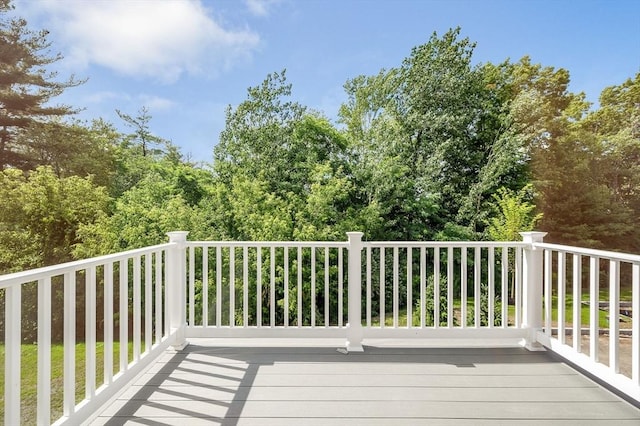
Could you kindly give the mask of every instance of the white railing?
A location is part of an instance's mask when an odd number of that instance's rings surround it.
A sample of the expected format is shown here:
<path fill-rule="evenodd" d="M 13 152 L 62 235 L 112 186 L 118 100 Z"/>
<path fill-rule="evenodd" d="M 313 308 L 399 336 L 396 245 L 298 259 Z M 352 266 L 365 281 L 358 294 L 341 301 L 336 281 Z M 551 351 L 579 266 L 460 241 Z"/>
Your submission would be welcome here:
<path fill-rule="evenodd" d="M 38 376 L 37 423 L 48 425 L 52 416 L 51 348 L 52 292 L 63 290 L 64 330 L 64 361 L 63 412 L 56 424 L 79 424 L 87 418 L 168 347 L 182 348 L 190 337 L 259 337 L 344 338 L 349 351 L 363 351 L 363 344 L 376 339 L 421 339 L 413 342 L 441 346 L 472 346 L 523 345 L 532 350 L 548 347 L 640 401 L 639 257 L 542 243 L 543 233 L 523 233 L 523 242 L 363 242 L 361 232 L 348 233 L 348 242 L 187 242 L 187 232 L 173 232 L 167 244 L 0 277 L 0 287 L 5 293 L 5 424 L 20 424 L 20 373 L 22 333 L 22 293 L 37 285 Z M 632 305 L 631 372 L 628 377 L 618 373 L 626 355 L 619 345 L 620 325 L 620 302 L 627 297 Z M 605 328 L 598 323 L 600 280 L 609 280 L 610 321 Z M 76 377 L 76 335 L 85 342 L 85 378 Z M 608 366 L 598 354 L 599 336 L 605 330 L 609 335 Z M 76 329 L 77 300 L 84 300 L 84 331 Z M 590 326 L 585 330 L 580 318 L 583 302 L 589 302 Z M 84 400 L 77 404 L 76 386 L 85 388 Z M 571 300 L 571 328 L 565 306 Z M 620 286 L 634 289 L 620 297 Z M 588 341 L 588 357 L 582 345 Z"/>
<path fill-rule="evenodd" d="M 505 338 L 512 343 L 527 337 L 522 321 L 522 249 L 525 243 L 503 242 L 361 242 L 361 233 L 350 233 L 348 242 L 188 242 L 188 317 L 186 337 L 346 337 L 349 350 L 361 349 L 363 339 L 386 338 L 424 338 L 461 339 L 447 343 L 464 345 L 487 345 L 487 338 Z"/>
<path fill-rule="evenodd" d="M 544 332 L 538 332 L 537 340 L 592 374 L 640 401 L 640 256 L 620 253 L 540 243 L 534 246 L 544 252 Z M 621 294 L 621 289 L 626 289 L 625 293 Z"/>
<path fill-rule="evenodd" d="M 183 272 L 180 268 L 183 250 L 176 242 L 116 254 L 0 276 L 0 288 L 4 293 L 5 314 L 4 321 L 5 354 L 4 365 L 4 425 L 21 425 L 21 409 L 32 411 L 34 407 L 21 407 L 21 357 L 22 345 L 33 330 L 26 331 L 22 324 L 24 302 L 29 309 L 37 309 L 37 393 L 36 416 L 25 420 L 42 425 L 50 425 L 52 418 L 51 399 L 62 399 L 62 412 L 53 412 L 58 424 L 78 424 L 88 418 L 140 372 L 147 365 L 173 343 L 179 323 L 167 317 L 177 287 L 171 288 L 168 279 L 179 280 Z M 52 395 L 52 317 L 63 318 L 62 330 L 63 364 L 62 395 Z M 84 341 L 84 377 L 76 377 L 78 351 L 77 340 Z M 30 299 L 37 295 L 37 304 L 32 300 L 23 299 L 24 291 Z M 83 308 L 84 312 L 76 319 L 76 311 Z M 84 395 L 77 395 L 77 389 L 84 389 Z M 100 298 L 102 307 L 97 304 Z"/>
<path fill-rule="evenodd" d="M 349 244 L 340 242 L 188 242 L 188 324 L 187 331 L 190 336 L 203 335 L 203 330 L 209 329 L 215 332 L 215 336 L 256 336 L 255 332 L 267 333 L 271 330 L 288 330 L 313 328 L 336 329 L 345 327 L 343 298 L 346 259 L 344 253 Z M 331 301 L 337 302 L 330 306 Z"/>
<path fill-rule="evenodd" d="M 493 338 L 524 339 L 526 335 L 522 326 L 522 251 L 525 243 L 503 242 L 364 242 L 365 296 L 364 336 L 370 338 L 413 337 L 420 338 L 465 339 L 457 342 L 466 346 L 473 344 L 487 345 L 486 339 Z M 455 340 L 449 340 L 449 344 L 457 344 Z"/>

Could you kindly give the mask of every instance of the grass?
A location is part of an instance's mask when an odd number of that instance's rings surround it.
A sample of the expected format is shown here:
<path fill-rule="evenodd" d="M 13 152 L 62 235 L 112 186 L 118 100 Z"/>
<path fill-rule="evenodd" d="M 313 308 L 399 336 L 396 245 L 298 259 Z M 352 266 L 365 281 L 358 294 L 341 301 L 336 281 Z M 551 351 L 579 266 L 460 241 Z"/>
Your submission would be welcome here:
<path fill-rule="evenodd" d="M 565 298 L 565 323 L 570 326 L 572 325 L 573 317 L 573 296 L 568 294 Z M 590 324 L 590 306 L 586 304 L 581 304 L 581 324 L 583 328 Z M 609 328 L 608 311 L 600 309 L 598 312 L 598 320 L 599 328 L 604 329 Z M 556 323 L 558 316 L 558 299 L 555 294 L 552 298 L 552 317 Z M 631 290 L 622 292 L 621 293 L 620 301 L 631 300 Z M 609 301 L 608 291 L 601 291 L 599 297 L 599 301 Z M 622 316 L 621 319 L 621 326 L 626 323 L 630 328 L 631 324 L 631 318 Z M 582 294 L 581 300 L 584 302 L 589 300 L 589 294 Z"/>
<path fill-rule="evenodd" d="M 565 298 L 565 323 L 567 327 L 572 327 L 573 319 L 573 298 L 571 294 L 567 294 Z M 590 323 L 590 307 L 586 304 L 581 304 L 581 327 L 588 327 Z M 604 310 L 598 310 L 598 324 L 600 329 L 609 329 L 608 311 Z M 552 322 L 556 325 L 558 316 L 558 300 L 557 295 L 552 295 Z M 407 319 L 406 308 L 401 308 L 398 313 L 398 326 L 403 327 L 407 327 Z M 620 301 L 631 300 L 631 289 L 621 289 Z M 514 324 L 515 312 L 515 307 L 512 305 L 508 305 L 508 316 L 510 325 Z M 385 315 L 385 326 L 393 327 L 393 313 L 388 311 Z M 599 301 L 609 301 L 608 289 L 600 290 Z M 458 299 L 454 301 L 454 314 L 459 317 L 461 309 L 461 301 Z M 473 312 L 474 306 L 474 297 L 467 298 L 467 312 Z M 626 317 L 621 317 L 621 327 L 631 326 L 631 319 Z M 372 316 L 372 326 L 376 327 L 380 325 L 380 320 L 379 316 Z M 420 326 L 420 318 L 415 316 L 411 324 L 415 327 Z M 584 301 L 589 301 L 589 293 L 583 291 L 581 299 Z"/>
<path fill-rule="evenodd" d="M 406 308 L 400 307 L 398 313 L 398 327 L 407 327 L 407 315 Z M 453 306 L 454 316 L 459 319 L 457 326 L 461 326 L 460 321 L 461 303 L 459 299 L 454 300 Z M 420 327 L 420 315 L 415 309 L 414 307 L 413 314 L 412 327 Z M 393 312 L 386 312 L 385 317 L 385 326 L 389 327 L 393 327 Z M 515 310 L 513 306 L 509 306 L 508 309 L 509 324 L 512 324 L 515 317 Z M 467 312 L 473 312 L 474 308 L 474 297 L 469 297 L 467 303 Z M 373 327 L 378 327 L 380 324 L 380 320 L 379 316 L 372 316 L 371 323 Z M 446 311 L 446 306 L 444 308 Z"/>
<path fill-rule="evenodd" d="M 21 352 L 21 424 L 35 424 L 37 415 L 37 356 L 38 346 L 34 344 L 22 344 Z M 51 344 L 51 420 L 54 421 L 63 415 L 63 391 L 64 385 L 63 362 L 64 348 L 62 344 Z M 85 361 L 86 347 L 84 343 L 77 343 L 76 348 L 76 398 L 76 404 L 83 400 L 85 395 Z M 96 346 L 96 388 L 104 382 L 104 344 L 100 341 Z M 4 396 L 4 371 L 5 347 L 3 343 L 0 347 L 0 384 L 0 393 Z M 113 371 L 117 372 L 119 368 L 119 353 L 120 347 L 119 342 L 114 342 Z M 128 346 L 129 362 L 133 359 L 133 345 L 130 341 Z M 4 397 L 0 408 L 0 423 L 4 417 Z"/>

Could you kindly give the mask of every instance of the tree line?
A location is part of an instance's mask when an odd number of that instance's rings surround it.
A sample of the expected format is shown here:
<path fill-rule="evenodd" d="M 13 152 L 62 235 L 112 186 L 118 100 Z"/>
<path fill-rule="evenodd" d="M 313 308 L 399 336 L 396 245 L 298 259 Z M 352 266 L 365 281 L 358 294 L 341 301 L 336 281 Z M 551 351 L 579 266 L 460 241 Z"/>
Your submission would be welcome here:
<path fill-rule="evenodd" d="M 10 17 L 11 1 L 0 0 L 0 198 L 6 208 L 0 209 L 0 274 L 164 242 L 168 230 L 189 230 L 193 239 L 238 240 L 344 240 L 346 231 L 362 230 L 368 240 L 440 240 L 519 239 L 517 232 L 535 227 L 550 233 L 546 241 L 634 252 L 640 251 L 640 231 L 635 225 L 640 215 L 640 73 L 602 92 L 597 109 L 582 94 L 569 91 L 569 70 L 534 63 L 528 56 L 514 62 L 473 64 L 474 43 L 455 29 L 433 35 L 422 45 L 415 47 L 397 67 L 348 79 L 344 86 L 347 97 L 334 122 L 325 115 L 295 101 L 285 70 L 268 74 L 262 83 L 248 89 L 245 101 L 226 109 L 226 126 L 217 140 L 212 134 L 213 162 L 206 166 L 187 160 L 176 145 L 151 131 L 152 116 L 145 106 L 132 115 L 117 111 L 130 133 L 98 117 L 88 123 L 72 118 L 80 106 L 54 105 L 55 96 L 84 82 L 73 76 L 63 81 L 47 67 L 64 58 L 51 54 L 46 31 L 31 30 L 24 19 Z"/>

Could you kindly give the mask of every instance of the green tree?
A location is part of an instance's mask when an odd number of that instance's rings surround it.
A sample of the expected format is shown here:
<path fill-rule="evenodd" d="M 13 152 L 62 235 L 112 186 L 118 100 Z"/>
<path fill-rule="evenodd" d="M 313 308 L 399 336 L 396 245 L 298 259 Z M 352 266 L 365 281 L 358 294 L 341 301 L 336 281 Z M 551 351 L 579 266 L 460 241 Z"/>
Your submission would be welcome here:
<path fill-rule="evenodd" d="M 608 87 L 601 92 L 599 100 L 599 108 L 591 113 L 585 119 L 585 124 L 595 133 L 601 135 L 614 135 L 621 131 L 628 130 L 633 137 L 640 138 L 640 71 L 632 78 L 628 79 L 620 85 Z"/>
<path fill-rule="evenodd" d="M 542 217 L 542 213 L 535 213 L 536 207 L 531 201 L 533 197 L 533 187 L 530 183 L 517 192 L 501 187 L 493 197 L 495 201 L 494 216 L 489 219 L 489 224 L 487 231 L 490 240 L 497 241 L 517 241 L 522 239 L 520 233 L 533 230 L 536 224 Z M 482 326 L 488 323 L 487 311 L 488 305 L 488 286 L 483 284 L 486 288 L 482 288 L 481 309 Z M 510 288 L 511 298 L 515 297 L 515 259 L 512 253 L 509 253 L 507 262 L 511 277 Z M 469 312 L 469 319 L 475 318 Z"/>
<path fill-rule="evenodd" d="M 546 161 L 543 167 L 538 166 L 536 186 L 541 195 L 538 204 L 543 216 L 541 228 L 549 233 L 548 240 L 559 243 L 597 248 L 618 248 L 629 237 L 635 226 L 632 212 L 621 203 L 616 202 L 608 183 L 603 176 L 606 172 L 602 148 L 595 134 L 576 129 L 556 139 L 538 155 L 537 162 Z"/>
<path fill-rule="evenodd" d="M 65 262 L 72 259 L 71 250 L 79 242 L 78 231 L 80 227 L 94 223 L 105 213 L 109 200 L 105 188 L 95 186 L 91 177 L 83 178 L 75 176 L 59 178 L 50 167 L 39 167 L 35 170 L 27 173 L 14 169 L 8 169 L 0 173 L 0 197 L 6 204 L 7 208 L 0 210 L 0 239 L 4 242 L 0 247 L 0 274 Z"/>
<path fill-rule="evenodd" d="M 301 121 L 306 112 L 306 108 L 295 102 L 287 100 L 291 95 L 291 85 L 286 83 L 286 70 L 279 73 L 269 74 L 260 86 L 249 88 L 247 98 L 234 109 L 230 106 L 227 108 L 225 129 L 221 133 L 219 142 L 214 149 L 214 168 L 223 183 L 229 185 L 235 176 L 242 174 L 252 178 L 262 177 L 269 185 L 270 189 L 285 194 L 296 181 L 293 175 L 299 172 L 295 167 L 299 164 L 291 159 L 296 157 L 303 147 L 296 145 L 293 139 L 296 123 Z"/>
<path fill-rule="evenodd" d="M 135 118 L 117 110 L 118 115 L 124 120 L 127 126 L 133 129 L 132 134 L 124 135 L 119 133 L 112 129 L 116 134 L 117 145 L 115 151 L 115 174 L 110 186 L 111 195 L 118 198 L 159 167 L 168 170 L 166 166 L 177 168 L 180 164 L 184 164 L 182 156 L 178 148 L 172 142 L 152 133 L 150 129 L 150 122 L 152 118 L 146 107 L 142 107 Z"/>
<path fill-rule="evenodd" d="M 472 65 L 472 56 L 475 45 L 468 38 L 460 39 L 460 28 L 447 32 L 440 38 L 434 33 L 429 42 L 413 49 L 410 56 L 403 62 L 400 75 L 403 79 L 400 92 L 401 100 L 399 105 L 406 139 L 403 145 L 403 157 L 411 165 L 412 177 L 416 183 L 418 196 L 433 194 L 439 198 L 439 227 L 448 222 L 455 222 L 462 206 L 462 200 L 468 196 L 469 189 L 478 179 L 479 170 L 486 162 L 485 153 L 490 149 L 492 140 L 482 136 L 481 129 L 484 109 L 482 73 Z"/>
<path fill-rule="evenodd" d="M 288 202 L 269 190 L 269 183 L 261 179 L 251 179 L 245 176 L 239 175 L 234 178 L 229 193 L 228 206 L 233 222 L 233 239 L 244 240 L 287 240 L 292 239 L 293 229 L 293 219 L 289 210 Z"/>
<path fill-rule="evenodd" d="M 120 118 L 124 121 L 126 126 L 132 129 L 133 133 L 127 135 L 125 143 L 138 147 L 143 157 L 150 155 L 156 157 L 164 152 L 161 146 L 167 147 L 171 146 L 170 142 L 152 133 L 150 129 L 150 122 L 152 118 L 147 107 L 142 106 L 135 117 L 118 110 L 116 112 Z"/>
<path fill-rule="evenodd" d="M 481 95 L 483 104 L 481 118 L 477 125 L 477 138 L 483 141 L 476 154 L 481 160 L 477 170 L 477 174 L 470 186 L 467 195 L 462 198 L 461 207 L 456 219 L 458 226 L 466 226 L 472 235 L 481 232 L 492 212 L 493 195 L 501 188 L 517 192 L 530 181 L 529 159 L 526 148 L 526 141 L 519 133 L 509 113 L 513 97 L 513 82 L 512 73 L 513 67 L 508 61 L 497 65 L 483 64 L 479 69 L 483 79 Z"/>
<path fill-rule="evenodd" d="M 196 239 L 208 231 L 198 205 L 208 191 L 211 184 L 211 174 L 184 164 L 174 164 L 166 160 L 156 163 L 150 171 L 133 187 L 124 192 L 115 202 L 110 214 L 101 216 L 99 220 L 86 224 L 79 229 L 78 233 L 82 240 L 81 244 L 77 245 L 74 251 L 76 257 L 92 256 L 163 243 L 167 240 L 166 232 L 178 230 L 190 230 L 192 238 Z"/>
<path fill-rule="evenodd" d="M 31 160 L 25 153 L 25 147 L 18 143 L 17 135 L 34 123 L 44 122 L 53 117 L 66 116 L 75 112 L 72 107 L 64 105 L 52 105 L 50 101 L 67 89 L 83 83 L 72 76 L 67 81 L 56 81 L 57 73 L 46 71 L 48 66 L 62 59 L 60 54 L 50 56 L 49 49 L 52 45 L 47 39 L 48 34 L 46 30 L 34 31 L 29 29 L 26 20 L 21 18 L 10 18 L 9 13 L 13 8 L 10 0 L 0 0 L 0 75 L 0 171 L 9 166 L 27 169 L 32 168 Z"/>
<path fill-rule="evenodd" d="M 376 222 L 374 207 L 369 208 L 368 200 L 361 198 L 353 181 L 353 174 L 349 160 L 350 149 L 347 139 L 325 118 L 288 99 L 291 95 L 291 85 L 286 83 L 285 72 L 269 74 L 261 85 L 248 90 L 248 98 L 234 109 L 228 108 L 226 127 L 215 150 L 214 171 L 221 185 L 218 196 L 228 200 L 229 211 L 224 217 L 225 228 L 232 239 L 246 239 L 256 232 L 284 239 L 304 238 L 309 239 L 344 238 L 345 224 L 370 232 L 365 226 Z M 278 217 L 265 222 L 267 217 L 276 213 Z M 252 226 L 261 228 L 251 231 Z"/>
<path fill-rule="evenodd" d="M 620 212 L 627 212 L 626 226 L 627 232 L 621 236 L 603 243 L 606 247 L 635 252 L 640 251 L 640 232 L 635 225 L 640 214 L 640 72 L 633 78 L 629 78 L 620 85 L 606 88 L 602 91 L 598 109 L 589 113 L 582 123 L 586 129 L 595 134 L 599 145 L 600 152 L 596 166 L 604 183 L 610 191 L 610 202 L 609 209 L 615 209 Z"/>
<path fill-rule="evenodd" d="M 388 238 L 411 239 L 451 238 L 453 233 L 466 239 L 480 236 L 490 209 L 491 195 L 501 186 L 519 190 L 526 182 L 526 158 L 522 155 L 521 141 L 511 133 L 507 114 L 510 86 L 502 67 L 472 66 L 472 56 L 475 45 L 468 38 L 460 38 L 460 28 L 448 31 L 441 37 L 434 33 L 427 43 L 416 47 L 398 68 L 370 77 L 361 76 L 347 82 L 345 86 L 349 100 L 340 109 L 340 119 L 345 125 L 353 149 L 354 173 L 365 197 L 378 202 L 387 225 L 383 232 Z"/>
<path fill-rule="evenodd" d="M 634 206 L 637 201 L 636 192 L 638 143 L 633 134 L 635 120 L 633 100 L 638 98 L 637 81 L 629 80 L 619 87 L 606 88 L 603 94 L 601 108 L 587 115 L 589 106 L 582 93 L 575 94 L 568 91 L 570 76 L 567 70 L 533 64 L 526 56 L 512 68 L 514 96 L 509 113 L 520 136 L 524 139 L 530 160 L 533 183 L 538 196 L 537 205 L 542 214 L 541 228 L 548 232 L 547 241 L 598 248 L 622 249 L 637 246 L 638 237 L 634 233 Z"/>
<path fill-rule="evenodd" d="M 350 166 L 358 198 L 367 205 L 376 205 L 384 225 L 370 230 L 372 238 L 385 239 L 397 239 L 426 238 L 438 204 L 438 197 L 433 194 L 419 194 L 416 181 L 412 176 L 412 165 L 407 161 L 401 150 L 405 138 L 401 116 L 396 114 L 399 86 L 402 82 L 397 69 L 383 70 L 375 76 L 359 76 L 346 82 L 344 87 L 348 97 L 347 102 L 340 107 L 340 120 L 345 126 L 350 148 Z"/>
<path fill-rule="evenodd" d="M 116 149 L 120 137 L 111 126 L 101 120 L 96 120 L 89 124 L 78 122 L 67 123 L 59 120 L 53 120 L 46 122 L 34 122 L 17 136 L 18 144 L 24 147 L 24 153 L 34 166 L 42 165 L 51 166 L 58 177 L 78 176 L 83 177 L 92 175 L 94 183 L 99 186 L 110 187 L 112 179 L 115 175 L 116 157 Z"/>
<path fill-rule="evenodd" d="M 354 182 L 340 169 L 335 171 L 326 163 L 317 165 L 312 172 L 311 183 L 306 201 L 298 210 L 296 216 L 297 227 L 294 232 L 294 239 L 299 240 L 344 240 L 346 232 L 354 230 L 366 230 L 369 237 L 372 230 L 378 229 L 382 226 L 379 207 L 375 202 L 366 204 L 354 203 L 354 198 L 356 191 Z"/>
<path fill-rule="evenodd" d="M 536 224 L 542 217 L 541 213 L 535 214 L 536 206 L 531 202 L 532 196 L 532 186 L 528 185 L 517 192 L 502 187 L 494 195 L 496 215 L 491 218 L 487 231 L 490 239 L 496 241 L 516 241 L 521 239 L 520 232 L 524 232 L 533 230 Z"/>
<path fill-rule="evenodd" d="M 96 187 L 91 178 L 82 178 L 75 176 L 59 178 L 50 167 L 41 166 L 27 173 L 13 168 L 0 172 L 0 196 L 5 206 L 0 213 L 0 274 L 14 272 L 66 262 L 72 260 L 72 249 L 79 241 L 79 228 L 94 222 L 105 213 L 109 200 L 105 187 Z M 24 342 L 33 342 L 37 340 L 37 285 L 27 284 L 22 287 L 22 338 Z M 64 315 L 61 309 L 52 309 L 52 340 L 59 341 L 62 337 Z M 54 286 L 53 300 L 54 306 L 62 306 L 63 297 L 60 286 Z M 0 318 L 0 338 L 4 333 L 4 318 Z M 0 309 L 3 309 L 4 298 L 0 298 Z M 80 295 L 83 287 L 79 285 L 78 290 Z M 60 277 L 55 277 L 54 282 L 59 281 Z"/>

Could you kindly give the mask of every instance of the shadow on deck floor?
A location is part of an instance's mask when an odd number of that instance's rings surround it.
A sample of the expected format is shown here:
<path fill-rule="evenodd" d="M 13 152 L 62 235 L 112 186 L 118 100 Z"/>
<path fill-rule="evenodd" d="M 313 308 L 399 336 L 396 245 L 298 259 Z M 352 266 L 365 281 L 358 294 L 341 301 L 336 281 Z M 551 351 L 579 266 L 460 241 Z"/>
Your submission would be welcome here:
<path fill-rule="evenodd" d="M 98 416 L 91 425 L 321 425 L 476 425 L 567 424 L 640 425 L 640 410 L 621 399 L 547 352 L 530 352 L 522 348 L 472 349 L 399 348 L 365 347 L 365 353 L 340 354 L 335 347 L 220 347 L 192 344 L 179 353 L 167 353 Z"/>

